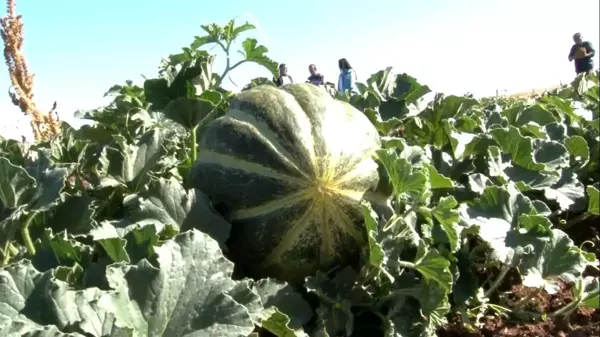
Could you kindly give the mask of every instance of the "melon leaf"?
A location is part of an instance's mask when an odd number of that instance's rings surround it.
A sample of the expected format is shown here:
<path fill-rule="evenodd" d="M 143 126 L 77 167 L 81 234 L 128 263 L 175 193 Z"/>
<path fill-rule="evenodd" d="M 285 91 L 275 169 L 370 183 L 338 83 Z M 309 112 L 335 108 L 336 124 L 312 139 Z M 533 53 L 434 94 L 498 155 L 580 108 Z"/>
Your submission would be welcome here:
<path fill-rule="evenodd" d="M 97 288 L 88 288 L 84 290 L 69 290 L 68 284 L 54 279 L 52 270 L 42 273 L 38 272 L 27 259 L 0 270 L 0 331 L 3 336 L 22 336 L 28 332 L 33 336 L 82 337 L 86 334 L 93 336 L 125 336 L 129 335 L 128 329 L 116 326 L 114 322 L 114 316 L 98 307 L 95 302 L 102 296 L 103 292 Z"/>
<path fill-rule="evenodd" d="M 166 117 L 182 125 L 186 130 L 191 131 L 204 122 L 210 119 L 210 117 L 216 110 L 216 106 L 210 101 L 198 98 L 192 98 L 180 97 L 169 102 L 165 108 L 165 112 Z"/>
<path fill-rule="evenodd" d="M 162 336 L 183 336 L 187 334 L 229 336 L 234 337 L 250 334 L 254 328 L 254 323 L 247 308 L 234 300 L 242 293 L 249 290 L 245 287 L 236 287 L 237 283 L 230 278 L 233 270 L 233 264 L 222 255 L 218 243 L 205 234 L 198 231 L 192 230 L 179 235 L 156 248 L 158 268 L 154 266 L 147 260 L 143 260 L 134 265 L 113 265 L 108 267 L 107 276 L 110 286 L 118 291 L 104 294 L 98 302 L 99 307 L 114 314 L 119 323 L 134 329 L 139 336 L 157 337 Z"/>
<path fill-rule="evenodd" d="M 573 283 L 580 277 L 588 262 L 577 247 L 573 245 L 573 242 L 562 230 L 554 229 L 546 240 L 535 240 L 533 253 L 525 257 L 520 268 L 523 275 L 523 285 L 536 288 L 541 287 L 549 293 L 553 294 L 557 292 L 559 288 L 553 278 L 557 278 L 562 280 L 567 283 Z"/>
<path fill-rule="evenodd" d="M 176 178 L 172 177 L 168 179 L 164 178 L 152 179 L 137 193 L 125 196 L 123 203 L 129 219 L 133 222 L 148 220 L 157 220 L 164 224 L 169 224 L 179 227 L 183 231 L 194 228 L 208 234 L 222 245 L 228 239 L 231 228 L 231 224 L 221 217 L 212 207 L 209 200 L 201 191 L 194 189 L 186 191 Z"/>
<path fill-rule="evenodd" d="M 173 131 L 160 129 L 156 128 L 149 131 L 142 135 L 135 145 L 128 144 L 123 137 L 117 137 L 117 146 L 113 147 L 106 147 L 99 159 L 100 164 L 98 170 L 101 187 L 112 187 L 123 186 L 133 192 L 137 191 L 146 183 L 150 180 L 149 172 L 159 172 L 168 168 L 175 163 L 171 163 L 172 158 L 168 153 L 167 143 L 169 138 L 173 136 Z"/>

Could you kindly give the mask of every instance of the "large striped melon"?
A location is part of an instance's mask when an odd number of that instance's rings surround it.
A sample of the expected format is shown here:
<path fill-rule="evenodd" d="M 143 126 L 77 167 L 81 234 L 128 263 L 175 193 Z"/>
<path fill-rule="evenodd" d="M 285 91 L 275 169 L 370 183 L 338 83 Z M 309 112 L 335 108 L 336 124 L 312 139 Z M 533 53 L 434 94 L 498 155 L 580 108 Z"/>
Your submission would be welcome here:
<path fill-rule="evenodd" d="M 335 264 L 347 262 L 367 240 L 359 203 L 366 191 L 375 188 L 379 180 L 376 164 L 372 157 L 380 142 L 377 131 L 365 115 L 347 103 L 333 99 L 325 89 L 306 83 L 284 85 L 279 88 L 263 85 L 241 93 L 231 102 L 229 111 L 206 127 L 199 140 L 198 159 L 190 171 L 189 182 L 210 197 L 214 204 L 225 208 L 225 217 L 233 224 L 231 236 L 227 244 L 229 257 L 248 274 L 257 277 L 274 277 L 289 281 L 299 280 L 319 269 L 326 269 Z"/>

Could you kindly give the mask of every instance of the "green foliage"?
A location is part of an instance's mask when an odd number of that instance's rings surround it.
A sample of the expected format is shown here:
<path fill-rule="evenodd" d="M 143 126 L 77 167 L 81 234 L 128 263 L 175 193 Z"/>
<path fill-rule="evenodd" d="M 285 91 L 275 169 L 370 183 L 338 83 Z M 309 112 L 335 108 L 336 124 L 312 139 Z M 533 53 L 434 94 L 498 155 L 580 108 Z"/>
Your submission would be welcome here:
<path fill-rule="evenodd" d="M 564 231 L 584 218 L 599 217 L 599 115 L 598 74 L 578 76 L 571 85 L 531 100 L 437 95 L 427 105 L 421 100 L 431 90 L 406 74 L 395 75 L 390 68 L 374 73 L 353 96 L 337 96 L 364 112 L 378 129 L 384 146 L 377 153 L 382 183 L 362 204 L 368 241 L 355 268 L 343 266 L 308 277 L 303 286 L 295 287 L 274 279 L 251 280 L 235 272 L 225 244 L 231 227 L 200 190 L 185 190 L 183 180 L 196 155 L 196 137 L 208 123 L 225 112 L 232 94 L 219 86 L 228 73 L 245 62 L 256 62 L 275 74 L 278 65 L 266 56 L 267 49 L 249 37 L 241 43 L 243 60 L 231 64 L 229 50 L 241 34 L 254 28 L 250 23 L 237 26 L 233 23 L 202 26 L 207 36 L 196 37 L 190 47 L 164 61 L 157 78 L 147 79 L 142 88 L 127 82 L 108 91 L 115 98 L 108 106 L 79 114 L 96 123 L 76 130 L 63 122 L 62 134 L 49 142 L 30 144 L 0 138 L 0 335 L 7 336 L 287 336 L 434 336 L 437 329 L 447 323 L 447 314 L 459 313 L 465 325 L 477 327 L 477 318 L 497 310 L 522 318 L 522 305 L 512 303 L 498 290 L 509 270 L 517 269 L 523 285 L 551 293 L 557 291 L 557 279 L 573 285 L 574 302 L 554 312 L 527 314 L 536 318 L 564 315 L 581 306 L 598 307 L 598 278 L 582 277 L 585 267 L 599 265 L 594 255 L 577 247 Z M 219 75 L 213 73 L 214 56 L 198 48 L 215 43 L 227 54 L 226 69 Z M 258 78 L 246 86 L 273 85 L 268 79 Z"/>

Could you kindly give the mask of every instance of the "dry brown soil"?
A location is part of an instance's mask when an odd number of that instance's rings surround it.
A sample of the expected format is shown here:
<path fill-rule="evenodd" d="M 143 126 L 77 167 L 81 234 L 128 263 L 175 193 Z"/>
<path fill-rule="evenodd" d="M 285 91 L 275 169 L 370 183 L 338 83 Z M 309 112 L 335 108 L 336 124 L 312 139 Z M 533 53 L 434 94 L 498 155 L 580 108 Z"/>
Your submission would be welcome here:
<path fill-rule="evenodd" d="M 567 317 L 559 317 L 543 321 L 528 321 L 528 322 L 494 316 L 485 317 L 482 322 L 483 326 L 479 331 L 470 331 L 461 324 L 456 317 L 449 317 L 453 321 L 438 332 L 438 337 L 507 337 L 511 336 L 530 337 L 583 337 L 600 336 L 600 311 L 593 309 L 581 308 Z M 593 241 L 596 246 L 586 245 L 584 249 L 595 252 L 596 256 L 600 259 L 600 217 L 591 217 L 566 231 L 579 247 L 583 241 Z M 538 293 L 529 303 L 528 310 L 548 313 L 563 307 L 572 301 L 573 297 L 570 290 L 571 287 L 561 282 L 560 292 L 550 295 L 545 292 Z M 515 301 L 525 297 L 533 291 L 518 284 L 507 284 L 512 293 L 510 300 Z M 599 276 L 596 270 L 588 268 L 583 276 Z"/>

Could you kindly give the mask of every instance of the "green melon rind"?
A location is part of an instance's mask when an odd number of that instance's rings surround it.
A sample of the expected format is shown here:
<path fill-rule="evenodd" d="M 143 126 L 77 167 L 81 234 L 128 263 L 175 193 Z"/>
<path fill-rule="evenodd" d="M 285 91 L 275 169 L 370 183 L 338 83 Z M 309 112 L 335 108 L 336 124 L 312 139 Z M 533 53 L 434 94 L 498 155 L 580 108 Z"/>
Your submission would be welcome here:
<path fill-rule="evenodd" d="M 232 260 L 256 276 L 269 276 L 287 280 L 300 279 L 320 268 L 327 268 L 334 263 L 345 260 L 364 244 L 365 237 L 359 203 L 366 191 L 375 188 L 379 181 L 376 162 L 371 157 L 381 145 L 377 131 L 365 115 L 347 103 L 335 100 L 322 88 L 303 83 L 286 85 L 280 88 L 260 86 L 241 93 L 230 104 L 230 110 L 208 126 L 200 138 L 198 159 L 189 174 L 192 185 L 207 194 L 216 203 L 224 205 L 228 210 L 233 229 L 228 245 Z M 319 181 L 327 188 L 326 197 L 306 197 L 315 191 Z M 308 209 L 319 214 L 306 215 Z M 286 244 L 279 244 L 285 236 Z"/>

